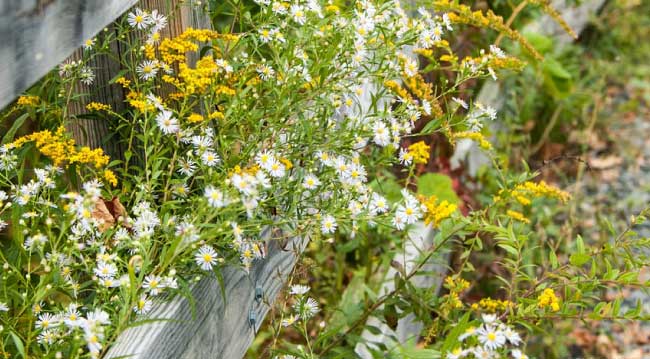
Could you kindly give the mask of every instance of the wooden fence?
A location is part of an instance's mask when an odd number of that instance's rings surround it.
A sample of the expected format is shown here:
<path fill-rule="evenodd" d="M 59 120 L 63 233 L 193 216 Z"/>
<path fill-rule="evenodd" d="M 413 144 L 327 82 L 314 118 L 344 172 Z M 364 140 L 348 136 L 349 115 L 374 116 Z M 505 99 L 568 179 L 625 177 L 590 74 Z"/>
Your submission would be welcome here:
<path fill-rule="evenodd" d="M 192 288 L 193 300 L 179 296 L 168 302 L 157 303 L 148 318 L 161 320 L 133 326 L 122 333 L 107 354 L 106 358 L 151 358 L 161 359 L 240 358 L 244 356 L 262 322 L 294 267 L 297 260 L 308 242 L 308 238 L 291 238 L 284 247 L 277 241 L 270 241 L 267 257 L 253 265 L 249 274 L 235 268 L 226 268 L 223 272 L 226 296 L 224 301 L 219 284 L 214 278 L 204 278 Z M 84 41 L 93 37 L 134 4 L 138 0 L 0 0 L 0 108 L 4 107 L 58 64 L 67 58 L 79 58 L 79 48 Z M 209 21 L 204 15 L 187 7 L 176 7 L 181 0 L 142 0 L 139 4 L 142 8 L 165 10 L 180 8 L 178 16 L 173 17 L 166 36 L 175 36 L 188 27 L 209 27 Z M 86 100 L 112 104 L 119 109 L 123 104 L 123 94 L 107 83 L 121 69 L 109 59 L 98 57 L 92 65 L 97 69 L 97 79 L 93 87 L 93 97 Z M 79 142 L 94 147 L 103 147 L 112 155 L 120 152 L 104 140 L 108 134 L 102 124 L 74 117 L 84 113 L 84 102 L 71 109 L 72 131 Z M 604 0 L 586 0 L 581 3 L 591 5 L 568 9 L 568 19 L 579 18 L 578 28 L 584 27 L 586 15 L 593 13 Z M 401 341 L 419 333 L 418 326 L 405 321 L 403 333 L 382 332 L 379 337 L 367 338 L 372 342 L 395 336 Z M 424 245 L 430 242 L 432 234 L 425 228 L 414 236 Z M 356 352 L 363 357 L 368 357 L 366 349 L 358 347 Z M 439 286 L 441 279 L 437 278 L 429 285 Z M 261 234 L 267 238 L 272 237 L 268 229 Z M 436 269 L 444 273 L 444 265 Z M 407 256 L 409 249 L 403 250 Z"/>

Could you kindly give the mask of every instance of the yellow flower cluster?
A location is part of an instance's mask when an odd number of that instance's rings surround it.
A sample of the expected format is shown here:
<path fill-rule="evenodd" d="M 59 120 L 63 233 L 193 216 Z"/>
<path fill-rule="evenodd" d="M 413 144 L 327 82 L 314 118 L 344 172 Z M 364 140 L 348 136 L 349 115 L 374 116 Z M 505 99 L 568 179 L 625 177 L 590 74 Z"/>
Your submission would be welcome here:
<path fill-rule="evenodd" d="M 127 94 L 126 98 L 128 103 L 134 108 L 141 112 L 152 111 L 155 109 L 155 106 L 147 101 L 142 93 L 132 91 Z"/>
<path fill-rule="evenodd" d="M 117 84 L 119 84 L 124 88 L 130 88 L 131 81 L 125 78 L 125 77 L 121 77 L 115 80 L 116 85 Z"/>
<path fill-rule="evenodd" d="M 388 80 L 384 82 L 384 86 L 405 101 L 411 102 L 412 104 L 413 100 L 407 90 L 403 88 L 395 81 L 391 80 Z"/>
<path fill-rule="evenodd" d="M 486 140 L 482 133 L 474 132 L 470 132 L 466 131 L 464 132 L 457 132 L 452 134 L 452 140 L 463 139 L 470 139 L 477 142 L 482 149 L 487 150 L 493 149 L 489 141 Z"/>
<path fill-rule="evenodd" d="M 560 310 L 559 300 L 554 291 L 550 288 L 546 288 L 538 297 L 538 307 L 542 309 L 550 307 L 553 312 L 556 312 Z"/>
<path fill-rule="evenodd" d="M 525 223 L 530 223 L 530 220 L 527 218 L 520 212 L 512 210 L 507 210 L 506 215 L 512 219 Z"/>
<path fill-rule="evenodd" d="M 40 152 L 53 161 L 55 166 L 59 166 L 64 163 L 73 164 L 77 163 L 94 164 L 96 168 L 100 168 L 108 164 L 110 158 L 104 154 L 102 148 L 94 149 L 84 146 L 77 150 L 74 139 L 65 139 L 65 128 L 62 126 L 54 133 L 48 130 L 33 133 L 17 139 L 12 143 L 12 147 L 19 148 L 27 142 L 33 141 Z"/>
<path fill-rule="evenodd" d="M 215 39 L 220 36 L 217 32 L 206 29 L 197 29 L 189 28 L 180 35 L 171 39 L 164 39 L 159 46 L 159 50 L 163 61 L 170 65 L 176 62 L 184 63 L 186 59 L 184 55 L 188 52 L 195 52 L 200 48 L 196 42 L 207 42 Z"/>
<path fill-rule="evenodd" d="M 514 303 L 508 300 L 504 300 L 494 299 L 488 297 L 482 299 L 477 303 L 472 304 L 471 308 L 475 310 L 481 310 L 486 312 L 493 313 L 497 311 L 504 311 L 509 308 L 516 306 Z"/>
<path fill-rule="evenodd" d="M 424 218 L 425 225 L 432 224 L 434 228 L 438 227 L 441 221 L 445 219 L 450 217 L 457 209 L 457 205 L 450 203 L 446 200 L 442 200 L 439 204 L 436 196 L 432 196 L 428 198 L 421 196 L 420 199 L 421 203 L 426 207 L 426 214 Z"/>
<path fill-rule="evenodd" d="M 187 122 L 192 123 L 199 123 L 204 121 L 204 117 L 202 115 L 195 113 L 193 113 L 189 115 L 187 119 Z"/>
<path fill-rule="evenodd" d="M 204 92 L 216 79 L 216 75 L 219 69 L 214 59 L 210 56 L 206 56 L 197 61 L 196 68 L 192 69 L 185 63 L 181 63 L 179 66 L 179 78 L 182 82 L 176 84 L 183 89 L 186 94 L 190 94 Z"/>
<path fill-rule="evenodd" d="M 213 111 L 209 116 L 210 119 L 215 119 L 219 120 L 220 119 L 224 119 L 225 117 L 223 113 L 219 111 Z"/>
<path fill-rule="evenodd" d="M 39 103 L 40 99 L 38 96 L 24 95 L 26 96 L 20 96 L 17 101 L 17 105 L 22 106 L 31 107 L 35 106 Z"/>
<path fill-rule="evenodd" d="M 407 155 L 409 159 L 412 159 L 414 163 L 421 164 L 426 164 L 430 157 L 430 147 L 423 140 L 418 142 L 414 143 L 409 146 Z"/>
<path fill-rule="evenodd" d="M 435 0 L 433 3 L 435 11 L 442 11 L 449 12 L 448 16 L 451 22 L 470 25 L 485 28 L 490 28 L 503 34 L 518 42 L 535 57 L 540 60 L 544 57 L 519 33 L 508 27 L 504 22 L 502 17 L 495 15 L 490 9 L 485 13 L 478 11 L 472 11 L 470 7 L 466 5 L 458 4 L 454 1 L 446 0 Z"/>
<path fill-rule="evenodd" d="M 106 181 L 114 187 L 117 186 L 118 182 L 117 178 L 113 171 L 107 169 L 103 171 L 103 176 Z"/>
<path fill-rule="evenodd" d="M 445 287 L 449 290 L 449 294 L 444 297 L 447 299 L 447 304 L 450 308 L 454 309 L 462 308 L 463 304 L 459 297 L 459 294 L 468 289 L 470 285 L 469 282 L 459 277 L 458 277 L 449 276 L 445 278 Z"/>
<path fill-rule="evenodd" d="M 428 102 L 431 106 L 431 114 L 435 117 L 442 116 L 442 110 L 438 102 L 434 96 L 433 91 L 432 84 L 426 82 L 422 76 L 418 73 L 413 76 L 407 77 L 404 78 L 404 83 L 413 94 L 419 98 Z"/>
<path fill-rule="evenodd" d="M 530 200 L 524 196 L 530 196 L 534 198 L 542 197 L 553 198 L 565 203 L 571 198 L 570 194 L 546 183 L 543 180 L 538 183 L 528 181 L 515 187 L 512 194 L 522 205 L 526 205 L 530 204 Z"/>
<path fill-rule="evenodd" d="M 91 102 L 86 105 L 86 109 L 89 111 L 110 111 L 111 109 L 112 108 L 108 105 L 97 102 Z"/>

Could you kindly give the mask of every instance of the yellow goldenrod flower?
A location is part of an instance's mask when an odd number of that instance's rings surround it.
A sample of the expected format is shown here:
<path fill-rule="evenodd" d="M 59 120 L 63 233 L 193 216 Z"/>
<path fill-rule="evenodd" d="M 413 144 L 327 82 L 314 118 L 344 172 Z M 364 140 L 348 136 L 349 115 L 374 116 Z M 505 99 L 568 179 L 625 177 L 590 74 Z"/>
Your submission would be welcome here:
<path fill-rule="evenodd" d="M 111 109 L 112 108 L 108 105 L 97 102 L 91 102 L 86 105 L 86 109 L 89 111 L 110 111 Z"/>
<path fill-rule="evenodd" d="M 470 132 L 457 132 L 452 134 L 452 140 L 467 138 L 478 142 L 480 147 L 485 150 L 489 150 L 492 149 L 492 145 L 485 138 L 482 133 L 476 132 Z"/>
<path fill-rule="evenodd" d="M 413 144 L 408 147 L 408 154 L 412 159 L 414 163 L 426 164 L 428 162 L 430 155 L 430 146 L 426 145 L 425 141 L 420 141 Z"/>
<path fill-rule="evenodd" d="M 543 309 L 549 307 L 554 313 L 560 310 L 559 300 L 554 291 L 550 288 L 546 288 L 538 297 L 538 308 Z"/>
<path fill-rule="evenodd" d="M 17 101 L 17 105 L 22 106 L 31 107 L 35 106 L 40 102 L 40 98 L 36 96 L 26 95 L 22 96 L 20 96 Z"/>
<path fill-rule="evenodd" d="M 428 198 L 420 197 L 420 200 L 426 208 L 426 213 L 424 219 L 425 224 L 432 224 L 434 228 L 438 227 L 441 221 L 445 219 L 450 217 L 457 209 L 457 205 L 450 203 L 445 200 L 439 203 L 436 196 L 432 196 Z"/>
<path fill-rule="evenodd" d="M 523 215 L 522 213 L 512 210 L 507 210 L 506 215 L 511 218 L 518 221 L 525 223 L 530 223 L 530 220 Z"/>
<path fill-rule="evenodd" d="M 105 171 L 104 169 L 103 175 L 104 179 L 114 187 L 116 187 L 118 183 L 117 177 L 116 176 L 113 171 L 106 169 Z"/>

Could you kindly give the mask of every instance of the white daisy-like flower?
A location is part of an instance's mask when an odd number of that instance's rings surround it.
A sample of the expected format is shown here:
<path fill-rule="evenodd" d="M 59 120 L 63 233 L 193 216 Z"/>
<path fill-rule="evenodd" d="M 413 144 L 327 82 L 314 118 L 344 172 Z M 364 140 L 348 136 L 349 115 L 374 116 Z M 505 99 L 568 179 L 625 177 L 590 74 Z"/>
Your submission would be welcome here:
<path fill-rule="evenodd" d="M 309 190 L 312 190 L 317 188 L 321 183 L 319 179 L 314 175 L 310 173 L 305 176 L 303 183 L 303 187 Z"/>
<path fill-rule="evenodd" d="M 38 335 L 37 340 L 40 344 L 46 344 L 50 345 L 54 343 L 57 338 L 57 336 L 55 332 L 51 330 L 44 330 Z"/>
<path fill-rule="evenodd" d="M 208 204 L 212 207 L 219 208 L 226 206 L 226 202 L 224 194 L 221 190 L 219 190 L 212 186 L 206 186 L 204 197 L 208 200 Z"/>
<path fill-rule="evenodd" d="M 529 359 L 529 357 L 520 350 L 518 349 L 513 349 L 511 353 L 513 358 L 516 359 Z"/>
<path fill-rule="evenodd" d="M 388 202 L 385 197 L 382 196 L 376 193 L 373 193 L 371 198 L 370 205 L 370 212 L 373 214 L 380 214 L 385 212 L 388 211 Z"/>
<path fill-rule="evenodd" d="M 275 158 L 274 154 L 266 150 L 260 152 L 256 155 L 255 160 L 258 165 L 264 169 L 268 171 L 270 170 L 270 166 L 272 162 Z"/>
<path fill-rule="evenodd" d="M 150 295 L 155 296 L 159 294 L 165 287 L 161 277 L 156 275 L 151 274 L 146 276 L 144 281 L 141 287 L 146 290 Z"/>
<path fill-rule="evenodd" d="M 306 13 L 304 7 L 300 5 L 296 4 L 295 4 L 290 7 L 290 11 L 293 21 L 303 26 L 306 22 Z"/>
<path fill-rule="evenodd" d="M 310 287 L 309 286 L 301 285 L 292 285 L 290 289 L 290 294 L 293 295 L 301 295 L 299 296 L 306 294 L 310 289 Z"/>
<path fill-rule="evenodd" d="M 38 329 L 46 330 L 57 326 L 60 324 L 58 318 L 50 313 L 41 313 L 38 318 L 34 326 Z"/>
<path fill-rule="evenodd" d="M 260 76 L 262 80 L 266 81 L 272 79 L 275 73 L 274 69 L 271 66 L 263 64 L 259 66 L 258 65 L 257 71 Z"/>
<path fill-rule="evenodd" d="M 92 85 L 95 79 L 95 74 L 93 70 L 89 67 L 87 66 L 83 66 L 80 70 L 79 74 L 81 82 L 86 85 Z"/>
<path fill-rule="evenodd" d="M 152 24 L 152 20 L 149 14 L 145 11 L 137 7 L 134 12 L 129 13 L 127 20 L 130 26 L 141 30 L 146 28 Z"/>
<path fill-rule="evenodd" d="M 508 342 L 510 342 L 512 345 L 517 346 L 522 342 L 522 340 L 519 334 L 509 326 L 504 326 L 502 332 Z"/>
<path fill-rule="evenodd" d="M 477 346 L 472 349 L 472 352 L 477 359 L 490 359 L 497 358 L 498 354 L 491 350 L 483 347 Z"/>
<path fill-rule="evenodd" d="M 300 318 L 298 315 L 291 315 L 286 318 L 283 319 L 281 323 L 283 327 L 288 327 L 296 323 Z"/>
<path fill-rule="evenodd" d="M 177 119 L 173 115 L 172 111 L 166 110 L 162 110 L 156 117 L 156 122 L 159 128 L 163 133 L 168 135 L 178 133 L 180 129 L 179 123 Z"/>
<path fill-rule="evenodd" d="M 101 278 L 112 278 L 116 276 L 118 270 L 117 268 L 114 264 L 105 262 L 103 261 L 99 261 L 96 268 L 94 270 L 95 275 L 96 275 Z"/>
<path fill-rule="evenodd" d="M 196 164 L 193 160 L 189 159 L 180 159 L 179 162 L 179 167 L 177 171 L 181 174 L 185 175 L 186 176 L 191 176 L 193 175 L 195 170 L 196 170 Z"/>
<path fill-rule="evenodd" d="M 453 97 L 452 96 L 452 100 L 461 106 L 462 108 L 467 109 L 469 108 L 468 104 L 463 100 L 459 98 Z"/>
<path fill-rule="evenodd" d="M 158 13 L 158 10 L 154 9 L 149 16 L 149 19 L 152 26 L 153 24 L 152 31 L 153 32 L 158 32 L 163 29 L 167 26 L 167 18 L 165 15 Z"/>
<path fill-rule="evenodd" d="M 296 303 L 300 306 L 295 310 L 300 313 L 300 317 L 306 320 L 312 317 L 317 314 L 320 310 L 318 303 L 314 298 L 309 297 L 303 302 Z"/>
<path fill-rule="evenodd" d="M 211 246 L 207 245 L 202 245 L 195 255 L 195 260 L 197 264 L 202 270 L 206 271 L 210 271 L 217 262 L 217 254 L 215 250 Z"/>
<path fill-rule="evenodd" d="M 462 349 L 461 347 L 458 347 L 454 349 L 446 354 L 445 358 L 450 359 L 459 359 L 465 357 L 468 353 L 467 351 Z"/>
<path fill-rule="evenodd" d="M 9 311 L 9 309 L 8 305 L 4 302 L 0 302 L 0 312 L 5 312 Z"/>
<path fill-rule="evenodd" d="M 282 15 L 287 13 L 287 7 L 285 7 L 285 5 L 283 1 L 274 1 L 272 5 L 272 10 L 275 14 Z"/>
<path fill-rule="evenodd" d="M 486 325 L 477 330 L 477 337 L 480 343 L 487 349 L 491 351 L 495 350 L 503 346 L 506 342 L 506 338 L 503 333 L 492 325 Z"/>
<path fill-rule="evenodd" d="M 284 177 L 286 171 L 284 170 L 286 169 L 285 165 L 281 163 L 277 160 L 273 159 L 269 165 L 268 168 L 269 173 L 272 177 L 281 178 L 279 177 Z"/>
<path fill-rule="evenodd" d="M 220 159 L 218 155 L 212 151 L 207 150 L 209 151 L 204 151 L 201 157 L 203 164 L 210 167 L 214 166 L 220 162 Z"/>
<path fill-rule="evenodd" d="M 407 58 L 404 63 L 404 72 L 405 72 L 407 76 L 411 77 L 416 75 L 418 71 L 418 65 L 416 61 L 412 59 L 408 58 Z"/>
<path fill-rule="evenodd" d="M 372 126 L 373 136 L 373 142 L 380 146 L 385 147 L 391 143 L 391 135 L 389 130 L 383 121 L 375 121 Z"/>
<path fill-rule="evenodd" d="M 337 227 L 337 223 L 335 218 L 333 216 L 329 215 L 324 215 L 321 221 L 321 232 L 324 234 L 330 234 L 335 232 Z"/>
<path fill-rule="evenodd" d="M 96 42 L 97 41 L 93 38 L 94 39 L 90 39 L 86 40 L 83 44 L 83 48 L 86 50 L 89 50 L 93 48 Z"/>
<path fill-rule="evenodd" d="M 158 69 L 158 62 L 155 60 L 145 60 L 136 67 L 136 71 L 141 79 L 146 81 L 153 78 L 157 75 Z"/>
<path fill-rule="evenodd" d="M 75 328 L 80 327 L 83 323 L 83 319 L 77 309 L 77 304 L 71 303 L 63 316 L 63 320 L 64 324 L 70 328 Z"/>
<path fill-rule="evenodd" d="M 262 43 L 267 43 L 271 41 L 273 39 L 273 35 L 272 30 L 266 29 L 261 29 L 259 30 L 258 30 Z"/>

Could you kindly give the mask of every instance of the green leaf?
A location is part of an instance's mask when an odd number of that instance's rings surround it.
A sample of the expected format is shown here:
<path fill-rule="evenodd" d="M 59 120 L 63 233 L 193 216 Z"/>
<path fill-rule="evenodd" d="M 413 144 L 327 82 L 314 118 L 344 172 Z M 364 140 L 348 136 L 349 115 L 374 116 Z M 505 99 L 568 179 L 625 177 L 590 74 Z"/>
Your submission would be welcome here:
<path fill-rule="evenodd" d="M 458 204 L 460 200 L 453 189 L 452 181 L 450 177 L 439 173 L 426 173 L 419 177 L 417 181 L 417 193 L 426 196 L 436 196 L 441 201 L 446 200 L 453 204 Z"/>
<path fill-rule="evenodd" d="M 10 128 L 3 137 L 2 140 L 1 144 L 5 144 L 12 140 L 13 140 L 14 136 L 17 131 L 24 123 L 30 114 L 26 113 L 19 117 L 15 120 Z"/>
<path fill-rule="evenodd" d="M 576 239 L 576 249 L 578 253 L 585 253 L 585 249 L 584 242 L 581 236 L 579 234 Z"/>
<path fill-rule="evenodd" d="M 552 268 L 555 269 L 559 266 L 558 260 L 556 255 L 555 251 L 551 249 L 549 253 L 549 260 Z"/>
<path fill-rule="evenodd" d="M 500 243 L 496 245 L 498 246 L 505 250 L 509 253 L 515 256 L 519 256 L 519 252 L 513 247 L 509 245 Z"/>
<path fill-rule="evenodd" d="M 10 333 L 13 341 L 19 353 L 23 358 L 27 357 L 25 355 L 25 350 L 24 345 L 21 339 L 15 332 L 11 331 Z"/>
<path fill-rule="evenodd" d="M 548 52 L 553 49 L 553 40 L 549 37 L 536 33 L 531 32 L 527 32 L 523 34 L 523 35 L 528 42 L 541 54 L 544 54 Z"/>
<path fill-rule="evenodd" d="M 591 256 L 587 254 L 583 253 L 574 253 L 570 256 L 569 260 L 572 265 L 579 267 L 585 264 L 591 260 Z"/>

